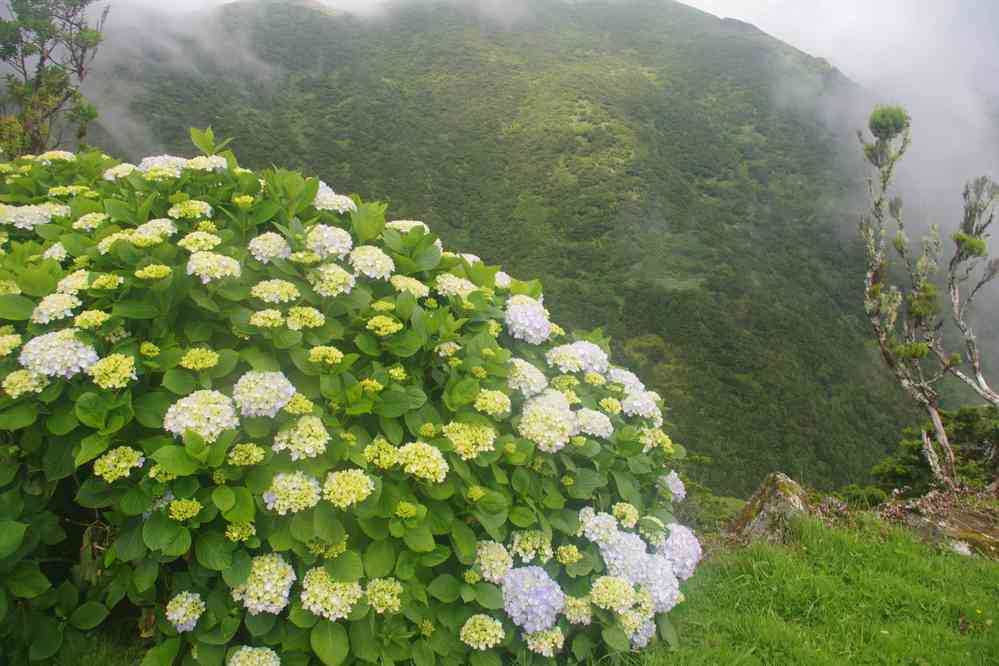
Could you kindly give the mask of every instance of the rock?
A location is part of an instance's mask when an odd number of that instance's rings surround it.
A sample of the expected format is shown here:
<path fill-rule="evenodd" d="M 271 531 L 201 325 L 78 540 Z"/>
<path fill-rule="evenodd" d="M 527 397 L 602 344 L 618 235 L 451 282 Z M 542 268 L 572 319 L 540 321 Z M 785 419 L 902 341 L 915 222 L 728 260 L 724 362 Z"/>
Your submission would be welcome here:
<path fill-rule="evenodd" d="M 729 527 L 729 532 L 735 536 L 746 540 L 763 539 L 771 543 L 781 543 L 785 541 L 787 525 L 792 518 L 815 512 L 804 489 L 794 480 L 782 473 L 771 473 L 748 501 L 738 516 Z"/>
<path fill-rule="evenodd" d="M 993 511 L 969 501 L 967 497 L 954 493 L 932 491 L 925 496 L 912 500 L 887 504 L 881 511 L 882 517 L 903 525 L 914 531 L 924 542 L 967 555 L 978 555 L 999 561 L 999 516 Z"/>

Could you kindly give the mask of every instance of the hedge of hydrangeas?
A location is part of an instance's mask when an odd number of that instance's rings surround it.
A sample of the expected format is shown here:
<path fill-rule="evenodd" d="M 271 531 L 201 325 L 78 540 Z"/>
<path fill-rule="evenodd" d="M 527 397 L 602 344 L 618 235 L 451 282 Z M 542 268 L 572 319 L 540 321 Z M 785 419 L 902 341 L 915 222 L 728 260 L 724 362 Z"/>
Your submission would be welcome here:
<path fill-rule="evenodd" d="M 319 180 L 284 170 L 249 172 L 205 130 L 191 132 L 202 157 L 161 156 L 123 165 L 98 152 L 52 152 L 0 165 L 0 385 L 0 652 L 18 664 L 69 653 L 107 620 L 134 627 L 151 644 L 144 665 L 258 666 L 410 662 L 418 664 L 580 663 L 676 638 L 668 618 L 701 554 L 696 537 L 673 521 L 671 505 L 684 497 L 683 484 L 671 469 L 684 452 L 663 431 L 660 398 L 629 371 L 612 365 L 600 334 L 570 335 L 549 319 L 539 283 L 516 280 L 472 255 L 449 253 L 421 221 L 385 221 L 385 206 L 337 194 Z"/>

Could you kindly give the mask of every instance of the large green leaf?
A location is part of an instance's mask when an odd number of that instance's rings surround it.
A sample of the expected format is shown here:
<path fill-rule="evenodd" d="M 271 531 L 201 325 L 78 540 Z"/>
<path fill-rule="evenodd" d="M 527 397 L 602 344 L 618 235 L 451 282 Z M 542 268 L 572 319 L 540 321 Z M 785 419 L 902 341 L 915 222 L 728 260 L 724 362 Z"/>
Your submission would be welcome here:
<path fill-rule="evenodd" d="M 21 545 L 28 525 L 23 523 L 11 520 L 0 520 L 0 559 L 6 558 L 15 552 Z"/>
<path fill-rule="evenodd" d="M 162 447 L 156 450 L 151 456 L 153 460 L 160 464 L 164 471 L 179 476 L 187 476 L 193 474 L 198 470 L 199 466 L 198 462 L 191 458 L 183 447 L 172 445 Z"/>
<path fill-rule="evenodd" d="M 36 304 L 32 300 L 20 295 L 10 294 L 0 295 L 0 320 L 19 321 L 24 321 L 30 319 Z"/>
<path fill-rule="evenodd" d="M 310 644 L 315 655 L 327 666 L 338 666 L 346 660 L 350 648 L 347 632 L 341 625 L 327 620 L 322 620 L 313 627 L 310 634 Z"/>
<path fill-rule="evenodd" d="M 86 631 L 93 629 L 100 625 L 107 617 L 109 613 L 108 609 L 101 603 L 93 601 L 89 601 L 81 605 L 74 611 L 70 617 L 70 623 L 77 628 Z"/>

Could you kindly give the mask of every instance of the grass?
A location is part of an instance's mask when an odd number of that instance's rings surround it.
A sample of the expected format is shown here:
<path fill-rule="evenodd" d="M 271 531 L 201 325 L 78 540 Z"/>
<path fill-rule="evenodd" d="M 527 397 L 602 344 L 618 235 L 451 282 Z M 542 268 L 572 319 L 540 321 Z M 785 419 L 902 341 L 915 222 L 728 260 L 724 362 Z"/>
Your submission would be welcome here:
<path fill-rule="evenodd" d="M 870 519 L 853 528 L 828 528 L 813 520 L 796 525 L 792 542 L 786 546 L 757 545 L 724 550 L 702 565 L 695 577 L 684 586 L 688 599 L 670 615 L 681 639 L 676 650 L 663 648 L 633 662 L 632 666 L 759 665 L 828 665 L 982 666 L 999 664 L 999 563 L 941 553 L 915 541 L 909 534 Z M 78 663 L 108 666 L 135 666 L 140 652 L 104 644 Z"/>

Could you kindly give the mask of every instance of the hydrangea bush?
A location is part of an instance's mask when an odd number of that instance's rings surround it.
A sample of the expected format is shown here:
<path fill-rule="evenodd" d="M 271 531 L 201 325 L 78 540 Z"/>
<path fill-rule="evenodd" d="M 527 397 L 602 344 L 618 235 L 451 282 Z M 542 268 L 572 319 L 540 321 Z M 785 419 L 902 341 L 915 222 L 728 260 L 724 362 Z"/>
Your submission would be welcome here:
<path fill-rule="evenodd" d="M 632 373 L 612 364 L 600 333 L 570 336 L 548 317 L 539 283 L 517 280 L 471 255 L 449 253 L 421 221 L 385 221 L 385 206 L 338 194 L 316 179 L 281 170 L 250 172 L 217 145 L 210 130 L 191 132 L 202 157 L 149 157 L 137 165 L 119 163 L 98 152 L 53 152 L 0 165 L 0 248 L 0 430 L 0 650 L 16 664 L 70 653 L 83 635 L 109 619 L 133 628 L 152 645 L 143 664 L 222 666 L 391 663 L 497 666 L 507 663 L 587 663 L 606 654 L 638 651 L 657 638 L 676 640 L 668 618 L 701 554 L 697 539 L 672 519 L 671 504 L 683 497 L 683 484 L 671 469 L 684 452 L 663 432 L 660 399 Z"/>

